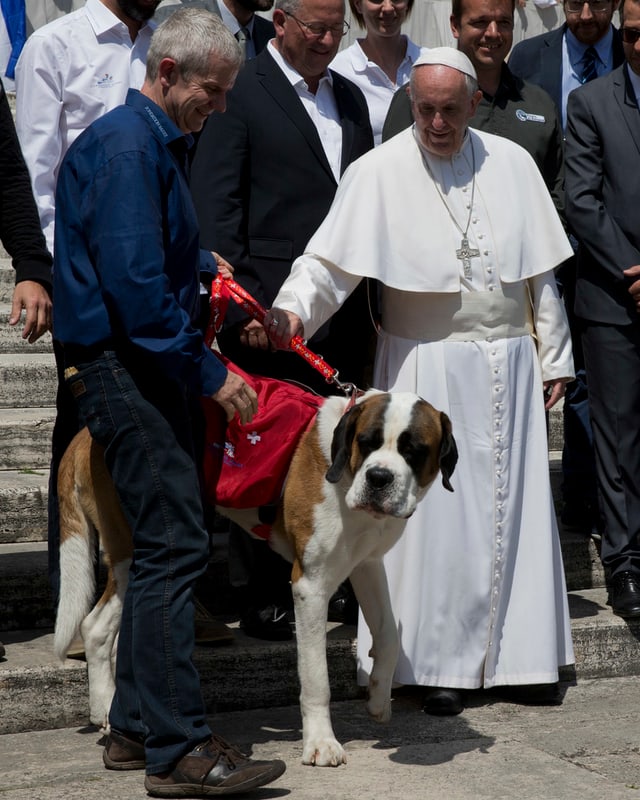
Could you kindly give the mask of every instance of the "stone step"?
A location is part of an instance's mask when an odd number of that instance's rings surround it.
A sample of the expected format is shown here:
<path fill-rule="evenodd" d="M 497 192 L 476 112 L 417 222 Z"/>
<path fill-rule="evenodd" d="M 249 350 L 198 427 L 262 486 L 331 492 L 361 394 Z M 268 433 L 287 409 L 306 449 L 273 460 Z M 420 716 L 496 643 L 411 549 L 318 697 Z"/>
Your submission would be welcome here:
<path fill-rule="evenodd" d="M 0 353 L 0 408 L 45 407 L 55 405 L 56 388 L 57 384 L 55 361 L 52 353 L 43 353 L 29 351 L 18 353 Z"/>
<path fill-rule="evenodd" d="M 49 473 L 48 469 L 34 470 L 10 470 L 2 469 L 0 473 L 0 545 L 13 543 L 18 544 L 46 541 L 48 483 Z"/>
<path fill-rule="evenodd" d="M 0 662 L 0 734 L 87 725 L 88 709 L 86 667 L 85 662 L 68 660 L 60 665 L 52 656 L 52 635 L 51 631 L 29 630 L 1 634 L 6 647 L 6 659 Z M 296 704 L 299 688 L 297 676 L 295 642 L 268 643 L 246 637 L 238 628 L 236 619 L 220 617 L 236 631 L 234 644 L 216 647 L 196 647 L 194 659 L 201 676 L 203 694 L 209 713 Z M 572 592 L 569 597 L 576 662 L 575 668 L 564 668 L 561 676 L 563 680 L 640 675 L 640 661 L 637 656 L 640 623 L 627 623 L 610 613 L 604 588 Z M 327 651 L 333 701 L 351 699 L 363 694 L 355 681 L 355 627 L 328 623 Z"/>
<path fill-rule="evenodd" d="M 0 303 L 6 303 L 11 301 L 15 284 L 15 272 L 11 265 L 11 260 L 0 242 Z"/>
<path fill-rule="evenodd" d="M 0 408 L 0 470 L 14 470 L 20 473 L 35 469 L 49 468 L 51 439 L 55 418 L 55 407 L 35 407 L 23 408 Z M 10 486 L 12 474 L 4 476 L 3 486 Z M 17 485 L 19 489 L 22 484 Z"/>
<path fill-rule="evenodd" d="M 20 322 L 14 326 L 9 326 L 8 321 L 10 316 L 11 308 L 10 304 L 5 302 L 0 302 L 0 353 L 9 353 L 52 352 L 51 335 L 48 331 L 34 343 L 32 344 L 22 338 L 22 332 L 24 325 L 24 315 Z"/>
<path fill-rule="evenodd" d="M 25 522 L 14 520 L 15 528 L 22 531 L 20 541 L 16 542 L 3 529 L 11 526 L 12 512 L 6 514 L 7 524 L 3 521 L 0 531 L 3 537 L 0 544 L 0 631 L 43 627 L 54 623 L 54 614 L 51 605 L 47 574 L 46 515 L 46 474 L 24 479 Z M 572 532 L 561 531 L 561 543 L 568 590 L 575 590 L 603 587 L 605 583 L 605 576 L 599 557 L 598 544 L 591 537 Z M 227 569 L 226 537 L 223 519 L 221 531 L 213 534 L 214 549 L 207 573 L 200 582 L 198 596 L 217 613 L 229 613 L 234 607 Z M 6 495 L 0 493 L 0 511 Z M 16 508 L 11 502 L 6 502 L 7 509 Z"/>

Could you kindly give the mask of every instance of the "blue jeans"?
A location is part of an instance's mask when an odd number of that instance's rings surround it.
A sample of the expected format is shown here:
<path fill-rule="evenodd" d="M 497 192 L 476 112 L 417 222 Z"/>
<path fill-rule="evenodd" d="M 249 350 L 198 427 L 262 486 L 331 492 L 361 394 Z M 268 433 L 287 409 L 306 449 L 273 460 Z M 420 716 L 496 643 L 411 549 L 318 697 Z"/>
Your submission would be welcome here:
<path fill-rule="evenodd" d="M 181 388 L 154 373 L 152 365 L 139 358 L 121 358 L 107 351 L 88 362 L 72 364 L 65 354 L 65 366 L 75 366 L 78 372 L 66 380 L 93 438 L 105 448 L 105 463 L 111 475 L 133 535 L 134 552 L 120 630 L 116 672 L 116 691 L 110 712 L 110 725 L 121 732 L 145 734 L 147 774 L 169 770 L 179 759 L 212 734 L 206 722 L 198 672 L 192 662 L 194 631 L 193 586 L 208 563 L 208 535 L 205 529 L 187 400 Z"/>

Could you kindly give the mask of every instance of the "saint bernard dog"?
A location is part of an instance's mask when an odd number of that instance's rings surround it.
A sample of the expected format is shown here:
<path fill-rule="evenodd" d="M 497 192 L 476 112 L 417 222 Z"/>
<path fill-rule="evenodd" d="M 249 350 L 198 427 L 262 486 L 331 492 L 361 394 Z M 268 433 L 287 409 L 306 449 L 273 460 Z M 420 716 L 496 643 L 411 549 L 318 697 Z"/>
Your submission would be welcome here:
<path fill-rule="evenodd" d="M 391 719 L 391 687 L 399 646 L 382 558 L 402 534 L 407 519 L 440 473 L 444 487 L 453 492 L 450 481 L 458 456 L 449 418 L 412 393 L 383 393 L 372 389 L 351 405 L 345 397 L 329 397 L 322 405 L 313 425 L 304 433 L 291 463 L 270 541 L 271 547 L 292 562 L 292 589 L 294 601 L 303 732 L 303 764 L 334 767 L 346 762 L 345 754 L 332 729 L 329 710 L 330 694 L 326 655 L 326 619 L 329 599 L 340 583 L 349 578 L 372 635 L 374 664 L 369 681 L 368 711 L 378 722 Z M 91 722 L 105 727 L 114 690 L 113 665 L 118 628 L 132 550 L 130 530 L 121 511 L 99 447 L 84 428 L 74 439 L 63 458 L 59 475 L 61 527 L 61 588 L 54 642 L 55 654 L 63 660 L 72 640 L 80 632 L 84 641 L 89 678 Z M 94 608 L 96 532 L 110 573 L 105 591 Z M 249 531 L 259 522 L 258 511 L 223 508 L 218 510 Z"/>

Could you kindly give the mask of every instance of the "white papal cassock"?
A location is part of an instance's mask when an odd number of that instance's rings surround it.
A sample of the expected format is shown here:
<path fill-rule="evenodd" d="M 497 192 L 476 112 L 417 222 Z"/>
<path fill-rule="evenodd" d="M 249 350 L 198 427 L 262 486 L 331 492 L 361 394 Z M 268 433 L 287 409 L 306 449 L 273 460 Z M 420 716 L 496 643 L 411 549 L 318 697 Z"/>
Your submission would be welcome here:
<path fill-rule="evenodd" d="M 355 162 L 344 176 L 331 209 L 273 304 L 300 315 L 308 337 L 332 314 L 363 276 L 381 281 L 382 330 L 377 347 L 375 383 L 381 389 L 415 391 L 450 416 L 459 453 L 451 494 L 438 483 L 430 490 L 407 525 L 406 531 L 385 559 L 393 607 L 400 631 L 401 653 L 395 676 L 398 683 L 465 688 L 556 682 L 560 665 L 574 663 L 564 575 L 550 486 L 542 380 L 574 376 L 568 327 L 552 270 L 572 253 L 535 163 L 522 148 L 503 138 L 469 130 L 460 152 L 446 160 L 427 154 L 409 129 Z M 361 617 L 358 632 L 359 680 L 365 684 L 370 666 L 370 634 Z M 478 250 L 466 279 L 457 253 L 462 237 L 452 218 L 464 229 L 469 218 L 469 244 Z"/>

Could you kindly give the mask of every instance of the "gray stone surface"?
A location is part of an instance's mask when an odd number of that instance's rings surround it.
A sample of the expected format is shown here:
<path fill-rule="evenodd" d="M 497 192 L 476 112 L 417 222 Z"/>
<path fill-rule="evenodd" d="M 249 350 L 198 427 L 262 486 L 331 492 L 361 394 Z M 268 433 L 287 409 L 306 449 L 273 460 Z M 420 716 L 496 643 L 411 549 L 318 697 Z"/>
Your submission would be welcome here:
<path fill-rule="evenodd" d="M 213 729 L 257 758 L 283 758 L 288 770 L 275 784 L 242 797 L 264 800 L 293 797 L 302 800 L 398 800 L 578 800 L 627 800 L 640 797 L 640 763 L 637 716 L 638 682 L 635 678 L 583 681 L 567 688 L 562 707 L 526 707 L 481 697 L 471 698 L 469 707 L 457 718 L 438 718 L 422 715 L 417 693 L 396 697 L 390 724 L 378 725 L 367 717 L 362 700 L 331 704 L 336 735 L 345 743 L 349 763 L 337 769 L 301 766 L 300 715 L 296 706 L 217 714 L 211 721 Z M 7 800 L 141 800 L 146 797 L 142 772 L 116 773 L 104 770 L 101 759 L 101 735 L 95 729 L 68 728 L 0 737 L 1 798 Z"/>

